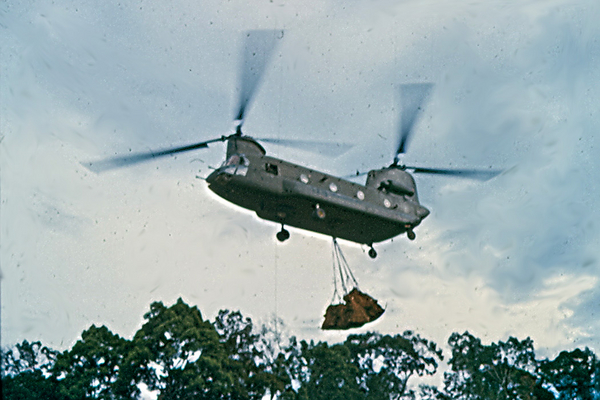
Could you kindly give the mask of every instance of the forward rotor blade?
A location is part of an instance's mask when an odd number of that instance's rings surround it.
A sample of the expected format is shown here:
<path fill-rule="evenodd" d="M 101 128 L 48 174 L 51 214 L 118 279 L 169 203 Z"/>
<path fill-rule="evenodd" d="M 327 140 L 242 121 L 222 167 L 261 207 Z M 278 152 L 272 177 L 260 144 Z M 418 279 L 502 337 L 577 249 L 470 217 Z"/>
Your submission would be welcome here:
<path fill-rule="evenodd" d="M 259 139 L 255 139 L 261 142 L 284 146 L 298 149 L 326 156 L 335 157 L 342 155 L 351 149 L 354 145 L 343 143 L 326 142 L 305 140 L 286 139 L 266 138 L 261 138 Z"/>
<path fill-rule="evenodd" d="M 227 137 L 223 137 L 185 146 L 171 148 L 154 151 L 136 153 L 125 156 L 119 156 L 93 162 L 86 162 L 81 164 L 93 172 L 100 173 L 109 170 L 128 166 L 173 154 L 185 152 L 198 149 L 207 148 L 210 143 L 227 140 Z"/>
<path fill-rule="evenodd" d="M 421 173 L 452 176 L 455 176 L 463 178 L 474 179 L 483 181 L 488 180 L 498 175 L 503 172 L 503 170 L 481 169 L 448 169 L 428 168 L 424 168 L 407 166 L 406 169 L 410 170 L 415 173 Z"/>
<path fill-rule="evenodd" d="M 418 84 L 406 84 L 400 85 L 401 107 L 402 109 L 400 117 L 399 132 L 399 143 L 396 152 L 396 161 L 399 154 L 405 154 L 408 144 L 416 121 L 421 113 L 423 103 L 431 91 L 433 84 L 429 83 L 420 83 Z"/>
<path fill-rule="evenodd" d="M 279 30 L 253 30 L 245 33 L 243 63 L 240 67 L 240 84 L 241 86 L 238 107 L 235 118 L 239 123 L 239 129 L 244 121 L 246 111 L 250 104 L 254 96 L 257 87 L 264 73 L 265 68 L 277 43 L 277 40 L 283 38 L 283 31 Z"/>

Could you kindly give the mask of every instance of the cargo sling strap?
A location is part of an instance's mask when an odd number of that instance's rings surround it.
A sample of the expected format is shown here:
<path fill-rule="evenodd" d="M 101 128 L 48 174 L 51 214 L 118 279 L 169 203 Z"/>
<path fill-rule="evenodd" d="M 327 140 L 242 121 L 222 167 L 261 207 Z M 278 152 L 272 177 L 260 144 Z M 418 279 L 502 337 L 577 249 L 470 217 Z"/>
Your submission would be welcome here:
<path fill-rule="evenodd" d="M 343 302 L 343 297 L 349 293 L 354 288 L 358 288 L 358 283 L 349 266 L 335 237 L 333 239 L 333 248 L 332 252 L 333 264 L 333 272 L 334 292 L 332 300 L 332 304 Z M 338 289 L 338 280 L 341 287 L 342 293 Z"/>
<path fill-rule="evenodd" d="M 325 319 L 321 328 L 325 330 L 342 330 L 359 327 L 378 318 L 383 314 L 384 310 L 373 298 L 359 290 L 357 281 L 352 272 L 335 238 L 333 238 L 333 264 L 334 286 L 334 294 L 331 303 L 326 310 Z M 342 294 L 338 289 L 338 280 L 339 278 Z"/>

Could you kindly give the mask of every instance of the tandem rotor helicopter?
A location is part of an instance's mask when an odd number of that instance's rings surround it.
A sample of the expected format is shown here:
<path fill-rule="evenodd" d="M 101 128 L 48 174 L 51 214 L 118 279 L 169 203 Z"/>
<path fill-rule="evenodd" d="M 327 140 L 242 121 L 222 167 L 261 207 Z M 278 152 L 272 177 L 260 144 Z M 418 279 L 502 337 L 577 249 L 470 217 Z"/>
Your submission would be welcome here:
<path fill-rule="evenodd" d="M 259 141 L 289 146 L 323 146 L 327 143 L 301 140 L 273 139 L 257 139 L 244 135 L 242 129 L 250 105 L 275 45 L 283 36 L 283 31 L 259 30 L 245 33 L 244 59 L 241 75 L 241 89 L 234 121 L 234 132 L 220 137 L 184 146 L 126 155 L 82 164 L 91 170 L 98 173 L 106 170 L 123 167 L 165 156 L 206 148 L 212 143 L 227 142 L 225 161 L 206 178 L 209 188 L 216 194 L 232 203 L 255 212 L 258 217 L 282 225 L 276 236 L 281 243 L 291 237 L 286 225 L 366 245 L 371 258 L 378 256 L 372 245 L 405 233 L 411 241 L 417 237 L 414 230 L 430 212 L 419 203 L 415 181 L 410 172 L 454 176 L 485 180 L 499 174 L 500 170 L 422 168 L 404 165 L 399 158 L 405 153 L 422 105 L 432 88 L 432 84 L 424 83 L 399 85 L 403 102 L 399 127 L 399 138 L 394 159 L 389 166 L 368 172 L 365 185 L 360 184 L 269 156 Z M 349 145 L 326 144 L 344 149 Z"/>

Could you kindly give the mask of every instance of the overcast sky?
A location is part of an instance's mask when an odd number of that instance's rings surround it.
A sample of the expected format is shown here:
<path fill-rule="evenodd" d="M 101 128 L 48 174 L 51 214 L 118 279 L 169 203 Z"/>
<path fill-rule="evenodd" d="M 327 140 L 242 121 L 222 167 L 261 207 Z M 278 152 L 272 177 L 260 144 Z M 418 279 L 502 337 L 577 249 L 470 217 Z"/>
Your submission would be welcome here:
<path fill-rule="evenodd" d="M 245 123 L 245 134 L 261 137 L 308 139 L 355 144 L 351 151 L 338 158 L 264 145 L 270 154 L 341 176 L 388 165 L 392 161 L 398 111 L 395 84 L 433 81 L 434 88 L 404 162 L 429 167 L 507 167 L 505 174 L 484 183 L 443 177 L 417 176 L 420 200 L 432 213 L 417 229 L 414 243 L 403 236 L 376 246 L 380 257 L 371 261 L 364 246 L 340 242 L 361 288 L 387 307 L 382 319 L 361 329 L 395 333 L 410 329 L 443 345 L 452 332 L 468 330 L 486 342 L 531 336 L 541 354 L 553 354 L 556 350 L 584 346 L 600 349 L 600 205 L 598 132 L 600 127 L 600 4 L 596 1 L 391 1 L 286 0 L 254 1 L 22 1 L 8 1 L 0 5 L 0 58 L 2 341 L 6 345 L 28 338 L 61 349 L 71 345 L 90 324 L 103 324 L 128 339 L 140 326 L 152 300 L 171 304 L 180 296 L 211 320 L 220 308 L 238 309 L 260 324 L 275 315 L 284 320 L 288 333 L 319 340 L 341 340 L 346 334 L 319 331 L 323 314 L 333 293 L 330 238 L 294 229 L 284 245 L 274 239 L 279 227 L 215 196 L 201 179 L 223 160 L 224 145 L 96 175 L 79 164 L 123 153 L 185 144 L 217 137 L 230 131 L 239 83 L 237 74 L 245 29 L 285 29 Z"/>

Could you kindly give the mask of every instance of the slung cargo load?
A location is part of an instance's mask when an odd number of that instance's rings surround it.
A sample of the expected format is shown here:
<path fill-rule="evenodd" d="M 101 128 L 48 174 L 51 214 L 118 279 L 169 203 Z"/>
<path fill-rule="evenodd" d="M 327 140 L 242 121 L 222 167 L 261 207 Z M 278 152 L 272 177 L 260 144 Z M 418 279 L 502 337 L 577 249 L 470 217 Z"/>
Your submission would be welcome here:
<path fill-rule="evenodd" d="M 325 319 L 322 325 L 321 329 L 326 330 L 343 330 L 360 327 L 379 318 L 384 313 L 384 309 L 379 305 L 375 299 L 354 287 L 348 294 L 344 296 L 345 304 L 337 304 L 328 306 L 325 315 Z"/>

